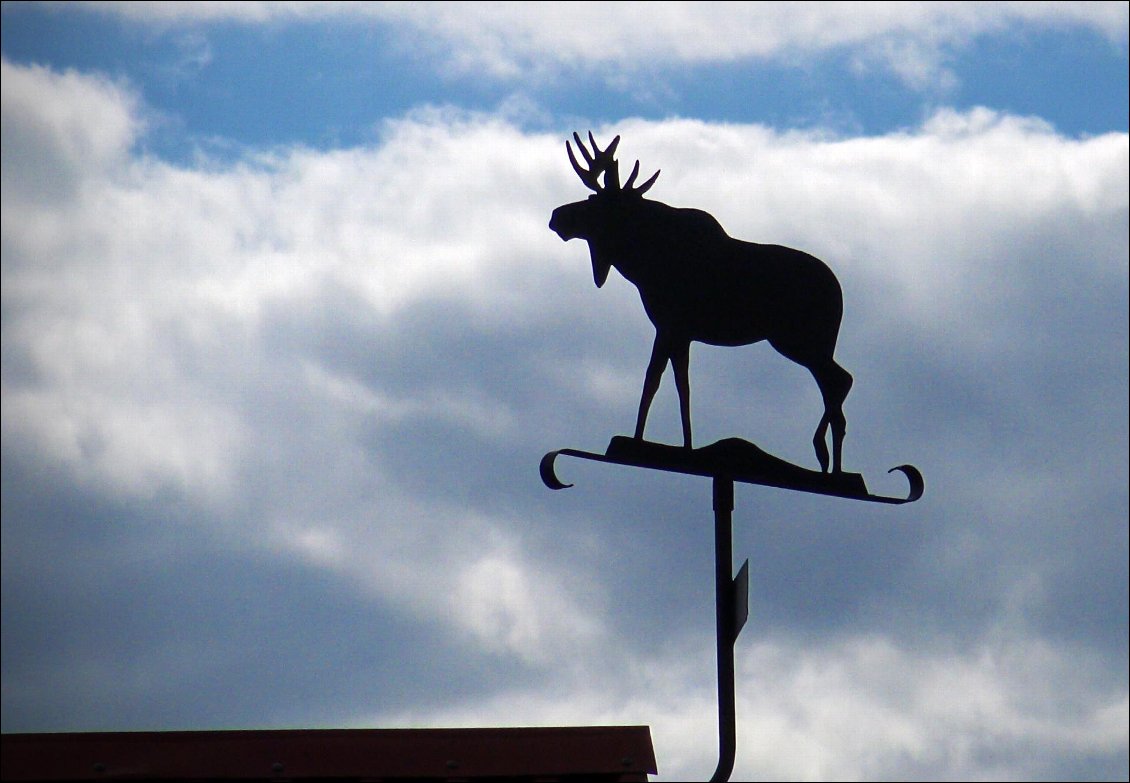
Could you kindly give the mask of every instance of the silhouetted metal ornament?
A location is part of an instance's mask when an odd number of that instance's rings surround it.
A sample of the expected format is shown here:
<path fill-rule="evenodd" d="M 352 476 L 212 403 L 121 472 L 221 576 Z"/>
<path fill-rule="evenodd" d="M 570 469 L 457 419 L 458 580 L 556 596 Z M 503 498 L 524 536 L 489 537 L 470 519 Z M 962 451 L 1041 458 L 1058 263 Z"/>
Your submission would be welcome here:
<path fill-rule="evenodd" d="M 771 455 L 750 442 L 739 438 L 729 438 L 701 448 L 692 449 L 638 440 L 624 436 L 614 436 L 603 454 L 568 448 L 551 451 L 543 456 L 539 468 L 542 480 L 548 488 L 556 490 L 569 488 L 574 485 L 562 482 L 555 473 L 555 459 L 560 455 L 601 462 L 716 478 L 727 478 L 734 481 L 887 504 L 902 504 L 917 501 L 924 492 L 924 479 L 916 467 L 906 464 L 890 469 L 888 473 L 899 471 L 907 477 L 910 488 L 906 498 L 870 494 L 862 477 L 859 473 L 824 473 L 803 468 Z"/>
<path fill-rule="evenodd" d="M 833 359 L 843 310 L 841 287 L 832 271 L 821 260 L 793 248 L 747 242 L 729 237 L 713 217 L 702 210 L 675 208 L 642 196 L 656 181 L 659 171 L 637 188 L 638 160 L 624 186 L 620 186 L 616 153 L 619 135 L 602 151 L 589 132 L 590 153 L 577 133 L 572 135 L 587 169 L 566 140 L 567 157 L 579 178 L 594 194 L 584 201 L 562 205 L 553 211 L 549 227 L 566 241 L 579 237 L 588 243 L 595 284 L 601 288 L 613 267 L 637 287 L 646 313 L 656 331 L 632 437 L 614 435 L 604 453 L 567 448 L 547 452 L 538 466 L 543 483 L 553 491 L 569 488 L 555 473 L 559 456 L 708 477 L 713 481 L 719 729 L 719 762 L 711 781 L 729 780 L 736 754 L 734 645 L 748 615 L 748 559 L 732 579 L 732 515 L 735 481 L 882 504 L 903 504 L 917 501 L 924 493 L 924 478 L 914 465 L 902 464 L 887 472 L 901 472 L 910 483 L 906 498 L 871 494 L 861 474 L 842 471 L 842 450 L 846 424 L 842 406 L 854 379 Z M 825 408 L 812 440 L 820 470 L 810 470 L 775 457 L 745 439 L 728 438 L 703 447 L 693 448 L 690 408 L 689 352 L 692 341 L 730 347 L 764 341 L 785 357 L 809 369 L 821 392 Z M 672 366 L 679 401 L 683 440 L 682 447 L 645 441 L 644 434 L 649 409 L 668 363 Z"/>

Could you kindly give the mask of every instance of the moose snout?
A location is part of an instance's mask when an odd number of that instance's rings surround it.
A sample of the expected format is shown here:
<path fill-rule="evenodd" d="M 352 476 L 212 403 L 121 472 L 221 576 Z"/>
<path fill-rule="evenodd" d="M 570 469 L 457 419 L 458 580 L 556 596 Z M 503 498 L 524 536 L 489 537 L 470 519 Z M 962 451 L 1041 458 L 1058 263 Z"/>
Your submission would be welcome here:
<path fill-rule="evenodd" d="M 559 214 L 559 210 L 554 210 L 549 221 L 549 228 L 560 236 L 562 239 L 567 241 L 570 238 L 565 236 L 561 227 L 561 222 Z"/>
<path fill-rule="evenodd" d="M 564 241 L 576 238 L 578 234 L 574 225 L 575 220 L 569 220 L 564 211 L 566 207 L 559 207 L 553 211 L 549 224 L 549 228 L 556 233 Z"/>

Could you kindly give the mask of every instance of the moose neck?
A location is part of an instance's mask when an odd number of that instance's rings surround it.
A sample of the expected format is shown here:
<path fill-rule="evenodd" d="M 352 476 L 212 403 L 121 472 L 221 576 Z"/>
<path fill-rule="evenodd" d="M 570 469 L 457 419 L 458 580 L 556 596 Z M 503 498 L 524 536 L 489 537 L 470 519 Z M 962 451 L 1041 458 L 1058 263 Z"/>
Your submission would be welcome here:
<path fill-rule="evenodd" d="M 670 235 L 669 225 L 674 214 L 681 211 L 664 203 L 641 198 L 637 198 L 621 216 L 621 221 L 601 249 L 623 276 L 638 287 L 656 283 L 670 282 L 672 269 L 662 261 L 673 251 L 673 243 L 679 243 L 679 237 Z"/>

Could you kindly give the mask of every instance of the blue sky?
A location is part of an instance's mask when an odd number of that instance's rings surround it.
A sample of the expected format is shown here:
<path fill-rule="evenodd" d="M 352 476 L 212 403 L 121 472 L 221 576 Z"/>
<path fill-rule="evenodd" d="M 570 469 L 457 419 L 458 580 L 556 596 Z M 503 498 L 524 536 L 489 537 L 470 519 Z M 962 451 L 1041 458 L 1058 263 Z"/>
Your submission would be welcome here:
<path fill-rule="evenodd" d="M 621 137 L 621 159 L 664 172 L 648 197 L 711 211 L 734 237 L 797 246 L 826 260 L 844 287 L 845 315 L 836 357 L 854 376 L 844 460 L 878 492 L 904 491 L 888 467 L 911 461 L 926 474 L 926 497 L 896 510 L 745 486 L 736 497 L 735 559 L 751 559 L 751 618 L 738 644 L 738 779 L 1125 779 L 1128 773 L 1127 4 L 325 4 L 3 4 L 3 570 L 3 731 L 649 724 L 663 780 L 707 776 L 715 763 L 711 494 L 706 481 L 562 462 L 568 492 L 545 490 L 535 468 L 543 452 L 568 446 L 595 450 L 631 428 L 652 334 L 633 287 L 618 276 L 596 291 L 585 250 L 546 228 L 553 207 L 586 196 L 562 149 L 572 130 Z M 693 351 L 694 425 L 704 442 L 737 435 L 806 466 L 820 398 L 807 373 L 763 346 Z M 654 405 L 647 436 L 677 443 L 676 401 L 667 376 Z"/>
<path fill-rule="evenodd" d="M 428 49 L 404 42 L 404 28 L 376 20 L 360 24 L 349 15 L 267 21 L 261 24 L 187 19 L 179 24 L 146 24 L 114 15 L 56 7 L 33 9 L 16 5 L 5 10 L 3 48 L 9 59 L 103 73 L 137 85 L 150 108 L 168 116 L 152 139 L 161 155 L 183 154 L 186 145 L 215 137 L 248 145 L 303 144 L 323 149 L 373 141 L 373 125 L 427 103 L 458 106 L 469 110 L 493 111 L 515 94 L 527 96 L 547 113 L 535 126 L 554 127 L 556 118 L 575 116 L 605 123 L 627 115 L 653 119 L 682 116 L 714 121 L 767 124 L 776 128 L 829 127 L 842 132 L 880 133 L 916 125 L 937 105 L 963 109 L 984 105 L 1009 113 L 1040 116 L 1068 135 L 1094 134 L 1123 128 L 1127 114 L 1127 75 L 1121 67 L 1124 47 L 1105 30 L 1083 25 L 1028 25 L 976 32 L 969 40 L 937 53 L 938 66 L 950 75 L 939 83 L 909 84 L 888 68 L 852 68 L 854 50 L 834 45 L 812 57 L 687 63 L 664 59 L 631 63 L 622 79 L 579 64 L 535 78 L 483 79 L 481 71 L 437 69 Z"/>

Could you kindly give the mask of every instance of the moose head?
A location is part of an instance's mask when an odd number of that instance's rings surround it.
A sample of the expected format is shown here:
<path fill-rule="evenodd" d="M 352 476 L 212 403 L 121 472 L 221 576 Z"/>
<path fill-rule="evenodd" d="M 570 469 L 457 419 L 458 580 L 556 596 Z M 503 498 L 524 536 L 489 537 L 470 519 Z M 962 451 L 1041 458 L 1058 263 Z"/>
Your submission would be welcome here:
<path fill-rule="evenodd" d="M 637 188 L 638 160 L 625 184 L 621 187 L 615 155 L 620 136 L 600 151 L 590 131 L 591 155 L 575 132 L 573 137 L 588 168 L 580 165 L 566 140 L 567 155 L 580 180 L 593 192 L 586 200 L 562 205 L 553 211 L 549 226 L 565 241 L 579 237 L 588 243 L 596 286 L 603 287 L 612 266 L 637 287 L 646 313 L 657 331 L 646 372 L 634 437 L 642 440 L 649 409 L 667 363 L 671 363 L 678 392 L 684 447 L 692 448 L 689 373 L 690 344 L 695 341 L 720 346 L 745 345 L 765 340 L 782 355 L 810 370 L 821 392 L 825 410 L 812 440 L 822 471 L 842 472 L 842 444 L 847 425 L 842 408 L 853 378 L 833 360 L 843 310 L 841 289 L 832 271 L 819 259 L 793 248 L 747 242 L 729 237 L 712 215 L 700 210 L 674 207 L 642 197 L 656 181 L 659 171 Z M 831 429 L 831 462 L 825 437 Z"/>
<path fill-rule="evenodd" d="M 614 157 L 621 136 L 616 136 L 604 150 L 600 151 L 590 131 L 589 140 L 594 152 L 590 155 L 577 133 L 572 134 L 588 167 L 582 167 L 578 162 L 568 141 L 566 145 L 569 160 L 582 182 L 595 193 L 586 200 L 561 206 L 554 211 L 549 226 L 565 241 L 575 238 L 585 239 L 589 243 L 594 279 L 597 287 L 602 287 L 606 280 L 614 257 L 616 240 L 625 234 L 619 229 L 624 220 L 659 177 L 659 170 L 640 186 L 633 187 L 640 170 L 638 159 L 628 180 L 622 187 L 619 181 L 618 164 Z M 599 184 L 601 173 L 605 184 Z"/>

